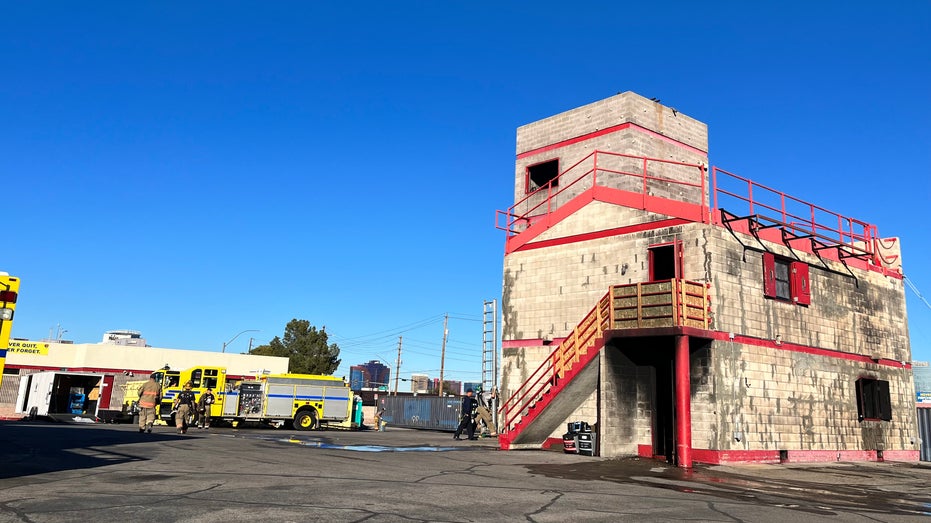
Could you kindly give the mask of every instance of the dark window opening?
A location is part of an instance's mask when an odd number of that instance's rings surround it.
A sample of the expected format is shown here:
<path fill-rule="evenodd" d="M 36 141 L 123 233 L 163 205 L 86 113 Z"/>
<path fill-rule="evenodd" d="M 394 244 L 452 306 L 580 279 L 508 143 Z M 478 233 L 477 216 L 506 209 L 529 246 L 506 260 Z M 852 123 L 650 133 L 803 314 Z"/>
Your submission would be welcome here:
<path fill-rule="evenodd" d="M 527 167 L 528 193 L 549 184 L 552 188 L 558 186 L 559 166 L 559 159 L 555 159 Z"/>
<path fill-rule="evenodd" d="M 649 248 L 650 277 L 650 281 L 660 281 L 673 279 L 677 278 L 676 261 L 676 246 L 673 244 L 654 247 Z"/>
<path fill-rule="evenodd" d="M 858 412 L 858 418 L 860 421 L 867 420 L 876 420 L 891 421 L 891 400 L 888 381 L 868 378 L 861 378 L 856 381 L 856 392 Z"/>
<path fill-rule="evenodd" d="M 198 369 L 193 371 L 191 377 L 192 386 L 195 388 L 199 388 L 201 385 L 202 369 Z"/>
<path fill-rule="evenodd" d="M 775 259 L 775 276 L 776 288 L 775 297 L 780 299 L 789 300 L 791 299 L 789 268 L 789 262 L 781 259 Z"/>

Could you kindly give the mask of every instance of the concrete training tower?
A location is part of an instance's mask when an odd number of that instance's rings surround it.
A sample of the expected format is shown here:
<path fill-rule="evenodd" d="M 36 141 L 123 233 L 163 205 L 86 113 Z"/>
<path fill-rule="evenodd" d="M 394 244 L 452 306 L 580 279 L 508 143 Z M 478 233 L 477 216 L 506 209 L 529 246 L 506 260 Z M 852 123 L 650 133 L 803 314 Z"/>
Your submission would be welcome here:
<path fill-rule="evenodd" d="M 502 447 L 542 446 L 558 442 L 567 421 L 581 419 L 596 424 L 598 452 L 603 456 L 659 456 L 688 468 L 694 460 L 712 463 L 735 461 L 918 460 L 917 432 L 899 244 L 896 238 L 881 239 L 874 225 L 844 216 L 709 165 L 707 125 L 661 104 L 628 91 L 518 128 L 513 207 L 498 214 L 498 226 L 506 231 L 502 309 Z"/>

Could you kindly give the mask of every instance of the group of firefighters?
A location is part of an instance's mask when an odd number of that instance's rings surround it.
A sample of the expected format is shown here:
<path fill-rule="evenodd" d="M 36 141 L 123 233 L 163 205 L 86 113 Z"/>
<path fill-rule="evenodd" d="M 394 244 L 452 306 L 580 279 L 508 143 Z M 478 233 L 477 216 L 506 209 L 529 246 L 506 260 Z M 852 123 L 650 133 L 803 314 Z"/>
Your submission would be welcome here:
<path fill-rule="evenodd" d="M 176 430 L 180 434 L 185 434 L 189 424 L 195 424 L 202 429 L 209 429 L 210 423 L 210 416 L 209 409 L 216 400 L 211 388 L 207 388 L 198 399 L 193 391 L 193 383 L 189 381 L 184 384 L 183 390 L 173 399 L 173 411 L 175 415 Z M 161 387 L 153 375 L 138 389 L 139 425 L 139 432 L 151 433 L 153 424 L 156 420 L 156 407 L 161 400 Z"/>
<path fill-rule="evenodd" d="M 496 398 L 496 391 L 492 390 L 490 394 L 482 391 L 480 385 L 477 389 L 477 397 L 473 396 L 473 389 L 467 389 L 466 394 L 462 399 L 460 414 L 460 422 L 454 435 L 454 440 L 459 440 L 463 431 L 465 431 L 469 440 L 476 440 L 475 431 L 480 420 L 487 427 L 490 436 L 496 436 L 496 431 L 491 412 L 493 408 L 493 403 Z"/>

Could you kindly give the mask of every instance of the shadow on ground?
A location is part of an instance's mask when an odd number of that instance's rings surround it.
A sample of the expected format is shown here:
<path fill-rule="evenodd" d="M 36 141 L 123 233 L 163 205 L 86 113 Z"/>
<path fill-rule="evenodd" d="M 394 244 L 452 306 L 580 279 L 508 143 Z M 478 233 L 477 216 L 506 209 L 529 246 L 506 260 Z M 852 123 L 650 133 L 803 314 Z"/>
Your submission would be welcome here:
<path fill-rule="evenodd" d="M 115 431 L 105 426 L 14 422 L 0 422 L 0 480 L 66 470 L 84 469 L 147 459 L 136 455 L 124 452 L 127 444 L 177 439 L 175 434 L 142 433 L 126 431 Z M 119 451 L 111 447 L 121 446 Z"/>

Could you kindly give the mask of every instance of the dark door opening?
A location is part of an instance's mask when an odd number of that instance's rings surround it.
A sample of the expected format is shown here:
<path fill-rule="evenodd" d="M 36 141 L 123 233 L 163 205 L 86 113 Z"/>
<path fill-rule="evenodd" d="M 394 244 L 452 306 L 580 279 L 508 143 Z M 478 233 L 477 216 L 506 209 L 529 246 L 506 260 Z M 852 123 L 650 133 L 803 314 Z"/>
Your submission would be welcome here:
<path fill-rule="evenodd" d="M 675 436 L 674 377 L 674 367 L 667 353 L 667 358 L 658 358 L 654 365 L 655 374 L 653 435 L 654 456 L 663 456 L 668 463 L 674 463 L 676 446 Z"/>
<path fill-rule="evenodd" d="M 675 409 L 673 343 L 673 338 L 667 337 L 641 338 L 631 343 L 632 348 L 623 352 L 635 366 L 650 369 L 650 383 L 648 384 L 651 404 L 651 412 L 652 456 L 657 457 L 662 456 L 668 463 L 675 463 L 676 453 L 675 425 L 676 421 Z"/>
<path fill-rule="evenodd" d="M 682 248 L 681 242 L 677 241 L 671 244 L 659 245 L 650 247 L 648 251 L 649 257 L 649 277 L 650 281 L 661 281 L 681 278 L 682 270 L 681 266 Z"/>

